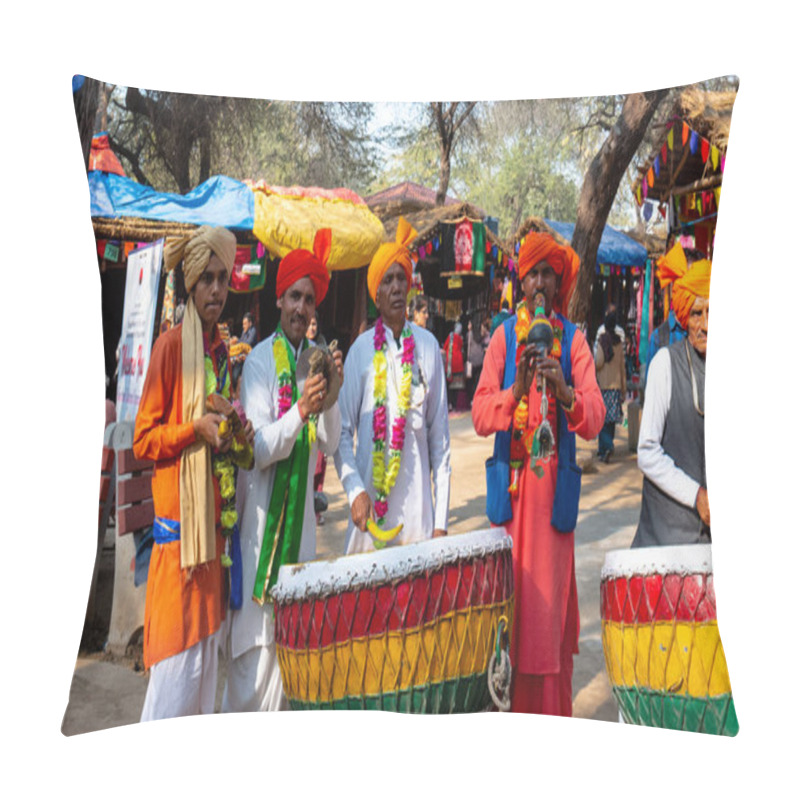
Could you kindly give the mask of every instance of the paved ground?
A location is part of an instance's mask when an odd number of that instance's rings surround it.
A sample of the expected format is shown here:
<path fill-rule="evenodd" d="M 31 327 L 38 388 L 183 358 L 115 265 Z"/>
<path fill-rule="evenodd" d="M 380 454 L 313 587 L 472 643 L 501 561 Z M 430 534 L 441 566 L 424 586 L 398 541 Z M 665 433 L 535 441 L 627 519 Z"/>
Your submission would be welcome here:
<path fill-rule="evenodd" d="M 641 483 L 635 456 L 627 448 L 627 429 L 618 425 L 615 457 L 610 464 L 595 463 L 591 457 L 596 444 L 578 441 L 578 459 L 584 466 L 580 514 L 576 534 L 576 566 L 581 622 L 580 652 L 575 661 L 573 688 L 575 717 L 617 722 L 618 716 L 605 673 L 599 612 L 599 575 L 606 550 L 629 547 L 638 519 Z M 100 645 L 88 642 L 76 664 L 69 704 L 62 728 L 63 734 L 70 735 L 138 722 L 147 682 L 135 651 L 130 659 L 110 659 L 101 652 Z M 451 415 L 452 479 L 449 531 L 452 535 L 488 527 L 484 509 L 485 497 L 484 460 L 492 454 L 492 439 L 479 439 L 474 432 L 469 414 Z M 329 462 L 324 488 L 331 504 L 318 531 L 318 551 L 320 557 L 338 556 L 343 551 L 348 509 L 333 464 Z M 111 534 L 103 554 L 103 574 L 108 576 L 113 569 L 113 538 Z M 99 587 L 98 608 L 110 606 L 111 595 L 109 581 Z"/>

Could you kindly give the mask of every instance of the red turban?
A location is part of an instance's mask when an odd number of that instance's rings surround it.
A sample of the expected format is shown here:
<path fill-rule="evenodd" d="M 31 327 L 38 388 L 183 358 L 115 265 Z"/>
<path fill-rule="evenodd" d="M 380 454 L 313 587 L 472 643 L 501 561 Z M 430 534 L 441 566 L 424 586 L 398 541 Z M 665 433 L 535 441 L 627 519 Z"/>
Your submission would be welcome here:
<path fill-rule="evenodd" d="M 571 296 L 574 290 L 581 260 L 571 247 L 559 245 L 549 234 L 533 232 L 527 234 L 519 252 L 518 274 L 521 281 L 530 269 L 541 261 L 546 261 L 560 278 L 559 290 L 553 301 L 553 307 L 558 313 L 566 314 Z"/>
<path fill-rule="evenodd" d="M 330 280 L 330 276 L 326 265 L 331 251 L 332 232 L 330 228 L 318 230 L 314 238 L 313 252 L 303 249 L 296 249 L 290 252 L 281 260 L 278 270 L 276 284 L 276 295 L 279 299 L 291 285 L 300 279 L 308 277 L 312 282 L 315 290 L 316 306 L 320 304 L 326 295 Z"/>
<path fill-rule="evenodd" d="M 393 264 L 397 263 L 404 269 L 409 287 L 412 281 L 413 261 L 409 247 L 416 237 L 417 233 L 404 217 L 399 218 L 396 236 L 396 242 L 382 243 L 373 257 L 369 266 L 367 279 L 369 292 L 374 303 L 378 287 L 386 272 Z"/>
<path fill-rule="evenodd" d="M 706 259 L 700 260 L 689 266 L 682 246 L 678 243 L 664 256 L 657 261 L 658 270 L 657 275 L 662 288 L 672 284 L 672 305 L 676 318 L 682 327 L 686 330 L 688 323 L 689 313 L 697 297 L 708 299 L 710 290 L 711 261 Z"/>

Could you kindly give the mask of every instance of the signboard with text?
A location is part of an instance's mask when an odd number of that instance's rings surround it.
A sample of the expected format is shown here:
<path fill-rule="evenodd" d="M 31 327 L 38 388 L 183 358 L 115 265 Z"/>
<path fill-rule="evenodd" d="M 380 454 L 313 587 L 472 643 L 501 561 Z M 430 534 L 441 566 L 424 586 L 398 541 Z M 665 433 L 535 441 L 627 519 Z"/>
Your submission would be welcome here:
<path fill-rule="evenodd" d="M 117 394 L 117 421 L 134 421 L 136 416 L 151 352 L 164 240 L 160 240 L 132 251 L 128 256 L 122 330 L 119 344 Z"/>

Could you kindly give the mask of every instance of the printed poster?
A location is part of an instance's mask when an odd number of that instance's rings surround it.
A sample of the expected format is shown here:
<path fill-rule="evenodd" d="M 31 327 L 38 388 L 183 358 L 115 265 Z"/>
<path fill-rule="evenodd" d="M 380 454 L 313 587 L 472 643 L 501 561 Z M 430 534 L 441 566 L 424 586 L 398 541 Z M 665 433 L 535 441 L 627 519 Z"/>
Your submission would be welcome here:
<path fill-rule="evenodd" d="M 134 421 L 136 416 L 151 352 L 164 240 L 160 240 L 132 251 L 128 256 L 122 330 L 118 352 L 117 421 Z"/>

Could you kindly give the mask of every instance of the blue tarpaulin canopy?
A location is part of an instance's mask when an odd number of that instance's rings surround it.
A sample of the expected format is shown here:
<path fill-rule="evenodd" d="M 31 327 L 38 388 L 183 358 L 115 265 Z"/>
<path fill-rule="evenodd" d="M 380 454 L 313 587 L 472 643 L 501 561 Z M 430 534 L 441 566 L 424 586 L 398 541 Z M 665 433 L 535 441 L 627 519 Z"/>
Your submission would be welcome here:
<path fill-rule="evenodd" d="M 97 171 L 89 171 L 88 176 L 91 201 L 91 217 L 96 218 L 135 218 L 154 221 L 200 225 L 208 224 L 252 232 L 254 225 L 254 202 L 252 190 L 243 183 L 224 176 L 214 176 L 198 186 L 186 195 L 158 192 L 150 187 L 144 186 L 126 177 Z"/>
<path fill-rule="evenodd" d="M 644 267 L 648 256 L 647 249 L 641 244 L 622 233 L 607 225 L 604 229 L 598 249 L 596 261 L 597 265 L 610 265 L 626 267 Z M 546 219 L 545 222 L 568 241 L 572 240 L 575 224 L 559 222 Z"/>

